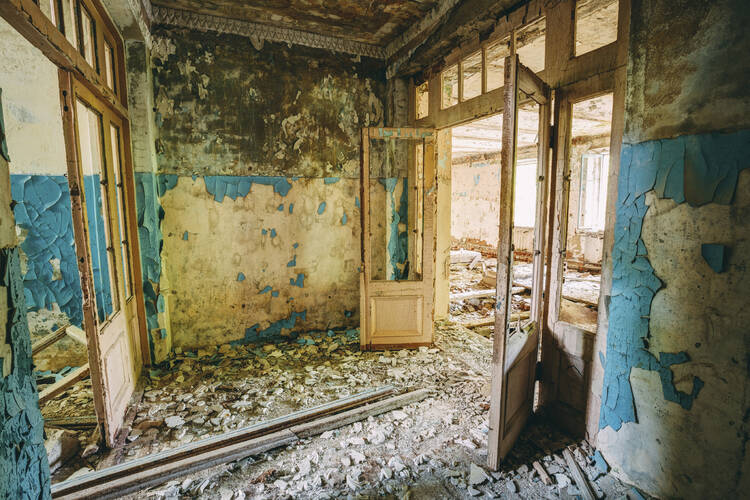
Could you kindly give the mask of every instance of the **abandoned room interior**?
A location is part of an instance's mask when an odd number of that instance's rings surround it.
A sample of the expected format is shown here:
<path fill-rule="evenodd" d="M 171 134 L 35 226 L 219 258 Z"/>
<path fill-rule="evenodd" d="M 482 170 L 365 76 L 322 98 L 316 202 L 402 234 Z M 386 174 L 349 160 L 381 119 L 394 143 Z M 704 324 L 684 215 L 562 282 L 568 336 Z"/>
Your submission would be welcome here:
<path fill-rule="evenodd" d="M 0 309 L 5 318 L 0 334 L 0 499 L 95 498 L 413 498 L 647 499 L 654 498 L 743 498 L 750 485 L 750 138 L 750 11 L 741 0 L 421 0 L 356 1 L 286 0 L 0 0 Z"/>

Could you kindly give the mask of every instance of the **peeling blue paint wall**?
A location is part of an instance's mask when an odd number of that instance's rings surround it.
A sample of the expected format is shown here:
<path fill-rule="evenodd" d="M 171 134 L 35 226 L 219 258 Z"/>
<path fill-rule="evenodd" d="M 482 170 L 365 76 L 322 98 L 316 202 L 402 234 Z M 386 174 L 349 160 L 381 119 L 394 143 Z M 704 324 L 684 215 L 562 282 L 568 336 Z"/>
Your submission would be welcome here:
<path fill-rule="evenodd" d="M 50 474 L 44 442 L 44 425 L 38 402 L 37 388 L 33 373 L 30 335 L 27 324 L 23 280 L 21 276 L 18 248 L 0 249 L 0 293 L 5 294 L 8 308 L 5 320 L 6 338 L 0 339 L 0 343 L 9 343 L 13 354 L 12 371 L 7 377 L 2 377 L 2 366 L 0 371 L 0 498 L 15 499 L 27 498 L 50 499 Z"/>
<path fill-rule="evenodd" d="M 75 251 L 71 208 L 67 178 L 63 176 L 29 175 L 11 175 L 11 193 L 16 204 L 14 210 L 16 224 L 24 230 L 25 236 L 20 246 L 26 258 L 26 271 L 24 275 L 24 284 L 26 303 L 29 310 L 48 308 L 57 303 L 61 311 L 66 313 L 72 324 L 82 327 L 82 295 Z M 51 262 L 54 258 L 59 260 L 59 277 Z"/>
<path fill-rule="evenodd" d="M 706 134 L 624 145 L 622 150 L 613 254 L 613 277 L 600 422 L 600 427 L 611 426 L 617 431 L 623 423 L 637 421 L 629 377 L 633 367 L 659 372 L 665 399 L 689 409 L 703 387 L 703 380 L 694 376 L 692 392 L 679 392 L 675 387 L 670 366 L 690 361 L 687 352 L 652 354 L 648 349 L 651 302 L 662 285 L 648 259 L 646 248 L 640 235 L 646 210 L 645 194 L 653 189 L 660 198 L 671 198 L 677 203 L 687 203 L 695 207 L 710 203 L 729 205 L 734 198 L 739 172 L 750 166 L 750 130 L 728 134 Z"/>

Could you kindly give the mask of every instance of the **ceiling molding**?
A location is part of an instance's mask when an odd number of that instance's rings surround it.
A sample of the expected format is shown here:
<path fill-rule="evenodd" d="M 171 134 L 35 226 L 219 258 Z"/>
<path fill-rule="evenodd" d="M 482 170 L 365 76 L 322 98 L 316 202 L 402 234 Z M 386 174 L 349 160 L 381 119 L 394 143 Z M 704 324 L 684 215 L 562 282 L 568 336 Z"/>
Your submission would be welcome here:
<path fill-rule="evenodd" d="M 153 5 L 152 9 L 153 23 L 158 24 L 207 31 L 244 36 L 250 38 L 256 48 L 261 45 L 263 40 L 299 45 L 378 59 L 386 59 L 386 50 L 382 47 L 365 43 L 288 28 L 274 27 L 268 25 L 196 13 Z"/>
<path fill-rule="evenodd" d="M 390 42 L 385 48 L 386 58 L 390 59 L 394 55 L 420 35 L 435 25 L 454 7 L 462 0 L 439 0 L 436 6 L 424 17 Z"/>

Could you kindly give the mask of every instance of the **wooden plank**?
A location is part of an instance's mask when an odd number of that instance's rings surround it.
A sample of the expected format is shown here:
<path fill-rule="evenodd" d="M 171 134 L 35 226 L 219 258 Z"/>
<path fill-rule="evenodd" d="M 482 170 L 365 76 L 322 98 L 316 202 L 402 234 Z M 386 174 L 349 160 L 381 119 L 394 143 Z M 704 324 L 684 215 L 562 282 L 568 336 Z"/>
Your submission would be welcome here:
<path fill-rule="evenodd" d="M 169 463 L 208 453 L 221 448 L 250 442 L 256 438 L 286 429 L 299 424 L 374 401 L 390 394 L 395 390 L 392 386 L 384 386 L 301 411 L 209 438 L 204 439 L 122 464 L 81 476 L 73 480 L 59 483 L 52 487 L 53 496 L 60 496 L 123 478 L 162 466 Z"/>
<path fill-rule="evenodd" d="M 574 478 L 576 485 L 581 492 L 584 500 L 598 500 L 592 489 L 585 475 L 581 469 L 568 448 L 563 449 L 563 455 Z"/>
<path fill-rule="evenodd" d="M 370 139 L 423 139 L 427 141 L 434 140 L 435 136 L 435 130 L 431 128 L 395 127 L 371 127 L 367 128 Z"/>
<path fill-rule="evenodd" d="M 87 363 L 73 371 L 59 381 L 49 386 L 39 393 L 39 404 L 42 405 L 51 399 L 60 394 L 79 381 L 89 376 L 89 364 Z"/>
<path fill-rule="evenodd" d="M 549 89 L 542 79 L 538 76 L 529 68 L 519 63 L 518 74 L 518 83 L 519 89 L 529 97 L 539 104 L 547 104 L 549 100 Z"/>
<path fill-rule="evenodd" d="M 83 345 L 87 345 L 86 333 L 81 329 L 74 325 L 70 325 L 66 330 L 65 334 L 77 342 Z"/>
<path fill-rule="evenodd" d="M 261 436 L 245 442 L 237 443 L 198 455 L 164 463 L 156 467 L 148 469 L 107 482 L 96 484 L 84 489 L 77 489 L 66 493 L 59 487 L 67 482 L 54 484 L 52 490 L 52 498 L 69 499 L 94 498 L 101 500 L 120 497 L 155 485 L 161 484 L 169 480 L 254 455 L 296 442 L 298 438 L 288 430 L 281 430 L 268 435 Z M 93 474 L 88 474 L 80 477 L 82 479 Z"/>
<path fill-rule="evenodd" d="M 53 332 L 49 334 L 38 340 L 32 344 L 32 356 L 37 354 L 46 348 L 58 341 L 66 335 L 66 329 L 71 325 L 66 325 L 59 328 Z"/>
<path fill-rule="evenodd" d="M 371 416 L 378 415 L 426 399 L 431 393 L 431 389 L 421 389 L 396 396 L 377 402 L 352 409 L 345 412 L 291 427 L 290 430 L 300 438 L 308 438 L 326 431 L 335 429 L 354 422 L 365 419 Z"/>
<path fill-rule="evenodd" d="M 485 326 L 490 326 L 495 324 L 495 320 L 494 317 L 473 322 L 461 324 L 460 325 L 468 329 L 478 328 Z M 514 313 L 509 316 L 509 322 L 514 322 L 516 321 L 530 318 L 532 312 L 528 311 L 523 311 L 519 313 Z"/>
<path fill-rule="evenodd" d="M 316 417 L 322 414 L 314 409 L 299 412 L 253 426 L 255 433 L 250 439 L 238 439 L 240 431 L 235 431 L 146 457 L 81 476 L 52 486 L 52 498 L 113 498 L 211 467 L 236 460 L 294 442 L 301 438 L 313 436 L 326 430 L 334 429 L 426 398 L 431 391 L 423 389 L 404 394 L 371 404 L 366 404 L 375 395 L 382 395 L 394 388 L 384 387 L 317 407 L 340 408 L 365 404 L 360 408 L 353 408 L 338 414 L 300 422 L 300 415 Z"/>
<path fill-rule="evenodd" d="M 78 429 L 82 429 L 95 427 L 99 424 L 96 415 L 89 415 L 91 416 L 73 417 L 51 418 L 44 418 L 44 426 L 69 428 Z"/>
<path fill-rule="evenodd" d="M 539 461 L 534 461 L 532 465 L 545 485 L 551 485 L 552 481 L 550 476 Z"/>

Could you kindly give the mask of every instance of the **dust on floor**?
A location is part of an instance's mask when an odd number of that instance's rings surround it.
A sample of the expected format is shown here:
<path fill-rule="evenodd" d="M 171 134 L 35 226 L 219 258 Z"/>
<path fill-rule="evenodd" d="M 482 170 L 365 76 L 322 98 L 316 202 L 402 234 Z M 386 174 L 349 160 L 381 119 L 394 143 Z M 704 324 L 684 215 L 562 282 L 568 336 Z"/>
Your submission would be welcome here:
<path fill-rule="evenodd" d="M 540 419 L 530 423 L 499 473 L 485 472 L 491 341 L 453 323 L 438 323 L 434 349 L 360 352 L 356 329 L 345 333 L 324 332 L 303 335 L 296 341 L 265 345 L 229 347 L 175 355 L 162 373 L 154 373 L 138 411 L 125 450 L 125 461 L 353 394 L 371 388 L 391 383 L 401 392 L 418 388 L 432 388 L 432 396 L 421 402 L 302 441 L 288 447 L 197 473 L 133 495 L 128 498 L 266 498 L 469 498 L 473 497 L 544 498 L 574 498 L 579 493 L 560 451 L 570 444 L 597 493 L 615 499 L 630 489 L 596 467 L 587 443 L 574 441 Z M 546 486 L 531 467 L 533 460 L 539 460 L 556 482 Z"/>

